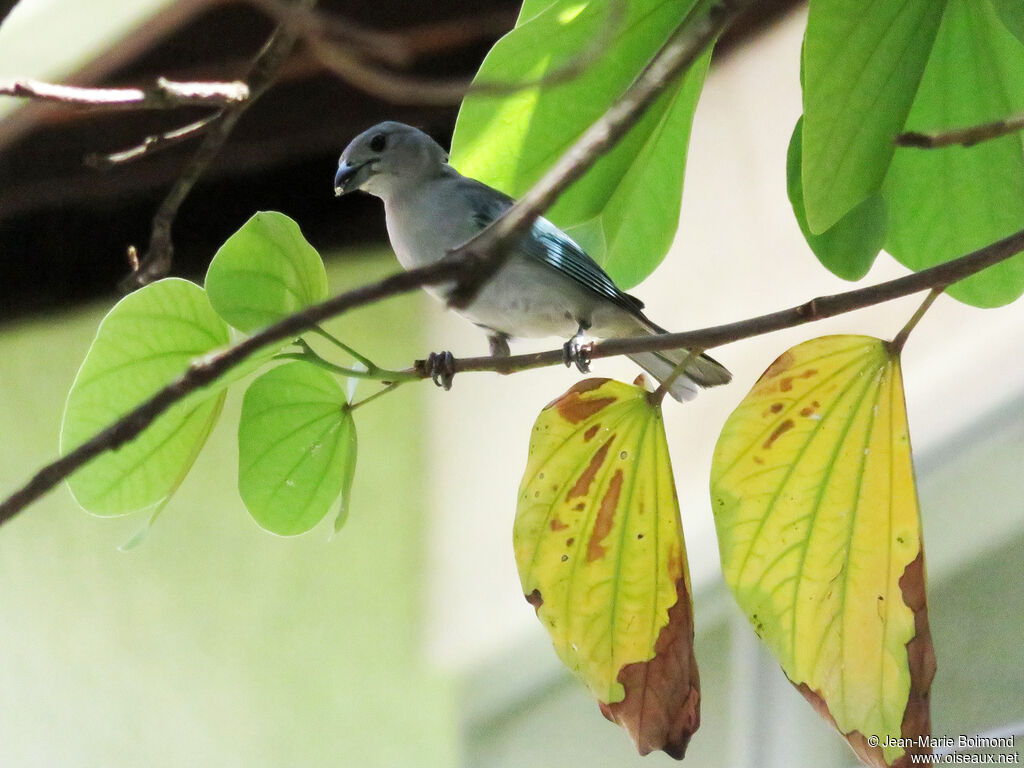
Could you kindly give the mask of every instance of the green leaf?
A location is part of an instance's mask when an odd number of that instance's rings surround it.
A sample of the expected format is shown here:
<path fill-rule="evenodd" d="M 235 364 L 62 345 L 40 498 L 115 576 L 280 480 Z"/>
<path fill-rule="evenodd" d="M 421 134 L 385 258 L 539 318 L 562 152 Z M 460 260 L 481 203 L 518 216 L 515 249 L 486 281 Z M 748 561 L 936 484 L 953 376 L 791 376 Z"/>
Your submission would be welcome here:
<path fill-rule="evenodd" d="M 203 289 L 188 281 L 167 278 L 147 286 L 121 300 L 104 318 L 68 395 L 61 433 L 61 452 L 66 454 L 182 374 L 193 360 L 229 342 L 228 328 L 213 310 Z M 216 385 L 192 394 L 159 417 L 135 439 L 116 450 L 102 454 L 72 475 L 67 484 L 81 507 L 96 515 L 120 515 L 165 503 L 189 470 L 219 415 L 224 396 L 223 387 Z"/>
<path fill-rule="evenodd" d="M 305 307 L 323 300 L 327 295 L 327 279 L 321 258 L 317 252 L 304 238 L 297 224 L 284 214 L 273 212 L 258 212 L 224 243 L 214 257 L 207 272 L 205 284 L 211 303 L 219 315 L 232 326 L 247 333 L 263 328 Z"/>
<path fill-rule="evenodd" d="M 992 0 L 993 4 L 1003 23 L 1023 44 L 1024 42 L 1024 4 L 1019 0 Z"/>
<path fill-rule="evenodd" d="M 676 27 L 695 8 L 696 0 L 636 0 L 628 3 L 606 52 L 588 65 L 586 72 L 566 83 L 522 90 L 505 96 L 474 94 L 465 100 L 460 111 L 452 144 L 452 162 L 460 171 L 514 196 L 521 196 L 628 87 Z M 604 156 L 560 197 L 547 215 L 554 223 L 570 231 L 621 286 L 629 287 L 648 275 L 664 257 L 677 229 L 686 151 L 693 114 L 709 60 L 705 55 L 677 85 L 661 96 L 616 148 Z M 524 4 L 520 25 L 494 45 L 481 68 L 477 79 L 508 81 L 535 79 L 561 66 L 606 32 L 608 4 L 599 1 L 559 0 L 545 5 L 540 0 Z"/>
<path fill-rule="evenodd" d="M 937 150 L 899 149 L 893 161 L 883 189 L 889 208 L 890 222 L 886 250 L 908 267 L 919 270 L 969 252 L 1024 228 L 1024 135 L 1017 133 L 970 147 L 950 147 Z M 1024 112 L 1024 46 L 1001 25 L 990 4 L 971 0 L 951 0 L 907 124 L 907 130 L 930 132 L 984 123 Z M 957 299 L 979 306 L 995 306 L 1012 301 L 1024 293 L 1024 258 L 1017 256 L 953 286 L 947 291 Z"/>
<path fill-rule="evenodd" d="M 691 591 L 678 505 L 660 407 L 651 403 L 645 390 L 607 379 L 590 379 L 577 384 L 541 411 L 533 429 L 527 466 L 520 489 L 513 534 L 516 560 L 524 592 L 551 636 L 559 658 L 590 688 L 606 716 L 628 729 L 642 755 L 656 748 L 680 758 L 699 721 L 699 684 L 693 646 Z"/>
<path fill-rule="evenodd" d="M 925 598 L 923 545 L 899 359 L 885 341 L 864 336 L 829 336 L 808 341 L 785 352 L 765 372 L 726 422 L 715 449 L 711 474 L 711 493 L 724 577 L 757 633 L 778 659 L 788 677 L 823 715 L 829 717 L 867 764 L 890 764 L 904 753 L 900 738 L 917 750 L 917 737 L 928 733 L 928 692 L 935 669 Z"/>
<path fill-rule="evenodd" d="M 807 242 L 821 263 L 836 275 L 848 280 L 859 280 L 868 272 L 885 241 L 887 218 L 885 201 L 880 195 L 874 194 L 865 199 L 824 232 L 817 234 L 811 232 L 806 220 L 801 174 L 802 132 L 803 117 L 797 121 L 789 146 L 787 157 L 787 182 L 788 194 L 798 223 Z"/>
<path fill-rule="evenodd" d="M 534 17 L 553 4 L 558 0 L 524 0 L 517 18 L 516 27 L 520 26 Z"/>
<path fill-rule="evenodd" d="M 250 513 L 260 526 L 278 535 L 296 535 L 309 530 L 323 518 L 340 492 L 348 494 L 356 459 L 355 425 L 342 388 L 331 374 L 307 362 L 292 362 L 272 369 L 255 380 L 245 394 L 239 426 L 239 491 Z"/>
<path fill-rule="evenodd" d="M 811 0 L 803 53 L 804 92 L 803 185 L 808 225 L 812 233 L 823 233 L 879 189 L 894 153 L 894 137 L 903 130 L 935 37 L 947 0 Z"/>

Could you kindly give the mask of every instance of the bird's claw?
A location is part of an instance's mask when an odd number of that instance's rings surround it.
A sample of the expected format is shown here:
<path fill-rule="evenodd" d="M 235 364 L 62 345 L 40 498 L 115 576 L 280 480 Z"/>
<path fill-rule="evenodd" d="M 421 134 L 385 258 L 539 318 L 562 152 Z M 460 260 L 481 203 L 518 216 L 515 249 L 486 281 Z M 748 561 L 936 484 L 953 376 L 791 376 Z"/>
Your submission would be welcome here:
<path fill-rule="evenodd" d="M 567 368 L 574 364 L 581 373 L 585 374 L 590 372 L 590 354 L 593 347 L 593 343 L 581 343 L 578 337 L 574 337 L 563 344 L 563 361 Z"/>
<path fill-rule="evenodd" d="M 428 374 L 433 381 L 435 385 L 442 387 L 447 391 L 451 389 L 453 380 L 455 373 L 455 359 L 450 351 L 445 351 L 437 353 L 431 353 L 426 361 L 426 369 Z"/>

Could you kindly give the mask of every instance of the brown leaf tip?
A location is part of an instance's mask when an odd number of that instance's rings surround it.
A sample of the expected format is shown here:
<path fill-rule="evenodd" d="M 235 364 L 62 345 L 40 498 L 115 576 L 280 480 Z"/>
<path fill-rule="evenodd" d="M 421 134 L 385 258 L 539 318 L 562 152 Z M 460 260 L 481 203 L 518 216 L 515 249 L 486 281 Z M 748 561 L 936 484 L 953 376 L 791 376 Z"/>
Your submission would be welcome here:
<path fill-rule="evenodd" d="M 921 756 L 932 754 L 931 745 L 918 737 L 930 735 L 930 686 L 936 670 L 935 656 L 928 623 L 926 603 L 923 550 L 906 568 L 899 582 L 904 603 L 915 612 L 915 635 L 906 645 L 911 680 L 908 698 L 901 725 L 901 737 L 907 740 L 908 746 L 904 754 L 892 763 L 892 768 L 907 768 L 911 765 L 923 762 Z M 843 734 L 859 758 L 867 765 L 883 768 L 887 765 L 881 746 L 870 746 L 866 735 L 858 731 Z M 835 727 L 836 724 L 821 694 L 802 683 L 796 687 L 818 713 Z"/>
<path fill-rule="evenodd" d="M 605 717 L 626 729 L 630 734 L 640 755 L 645 755 L 655 750 L 661 750 L 675 759 L 683 759 L 690 738 L 700 725 L 700 697 L 699 674 L 693 650 L 693 622 L 692 605 L 683 577 L 676 581 L 677 601 L 668 612 L 668 623 L 662 628 L 655 645 L 655 656 L 650 660 L 626 665 L 621 669 L 617 678 L 626 691 L 623 700 L 615 703 L 601 703 L 600 708 Z"/>

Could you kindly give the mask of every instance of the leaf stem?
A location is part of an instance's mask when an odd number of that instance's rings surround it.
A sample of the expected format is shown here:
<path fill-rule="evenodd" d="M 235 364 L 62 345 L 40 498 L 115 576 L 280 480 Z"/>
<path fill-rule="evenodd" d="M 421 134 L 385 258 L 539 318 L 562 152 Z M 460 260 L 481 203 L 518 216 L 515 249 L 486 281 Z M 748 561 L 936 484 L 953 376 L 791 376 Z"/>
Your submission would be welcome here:
<path fill-rule="evenodd" d="M 333 344 L 363 364 L 369 372 L 375 372 L 383 370 L 370 360 L 342 341 L 327 331 L 322 326 L 318 325 L 313 328 L 313 331 Z"/>
<path fill-rule="evenodd" d="M 301 338 L 295 340 L 294 344 L 302 349 L 300 353 L 288 352 L 275 355 L 275 359 L 285 359 L 305 361 L 339 375 L 351 378 L 366 379 L 381 381 L 388 383 L 410 381 L 422 378 L 417 374 L 404 371 L 394 371 L 380 368 L 367 363 L 364 358 L 357 357 L 357 360 L 367 366 L 370 370 L 340 366 L 325 359 Z"/>
<path fill-rule="evenodd" d="M 393 391 L 406 382 L 404 381 L 394 381 L 389 383 L 381 389 L 363 399 L 349 405 L 349 410 L 352 411 L 376 399 Z"/>
<path fill-rule="evenodd" d="M 943 293 L 945 286 L 937 286 L 932 288 L 924 300 L 906 324 L 897 335 L 889 344 L 890 349 L 895 356 L 900 355 L 908 337 L 937 298 Z"/>
<path fill-rule="evenodd" d="M 698 356 L 704 351 L 702 350 L 689 349 L 685 357 L 659 385 L 654 391 L 648 395 L 648 401 L 655 406 L 660 406 L 663 401 L 665 396 L 677 378 L 684 373 L 687 366 Z"/>

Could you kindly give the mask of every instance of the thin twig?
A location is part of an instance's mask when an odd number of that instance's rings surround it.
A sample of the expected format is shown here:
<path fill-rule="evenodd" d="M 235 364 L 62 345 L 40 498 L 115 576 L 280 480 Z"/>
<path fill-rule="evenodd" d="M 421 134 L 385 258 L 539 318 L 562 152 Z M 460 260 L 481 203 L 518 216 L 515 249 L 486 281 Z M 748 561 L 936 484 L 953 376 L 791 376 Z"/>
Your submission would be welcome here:
<path fill-rule="evenodd" d="M 476 266 L 456 286 L 449 297 L 449 305 L 462 309 L 470 303 L 483 283 L 500 268 L 508 249 L 532 224 L 542 211 L 550 207 L 570 184 L 579 178 L 605 153 L 618 143 L 657 97 L 683 72 L 700 57 L 740 12 L 752 4 L 753 0 L 720 0 L 698 19 L 688 18 L 676 29 L 651 63 L 616 103 L 612 105 L 526 194 L 502 216 L 466 243 L 453 251 L 451 255 L 473 255 Z"/>
<path fill-rule="evenodd" d="M 86 156 L 84 163 L 90 167 L 102 170 L 148 156 L 187 140 L 197 138 L 221 118 L 222 112 L 218 111 L 194 122 L 159 134 L 148 135 L 140 144 L 112 153 L 92 153 Z"/>
<path fill-rule="evenodd" d="M 519 81 L 495 81 L 462 79 L 421 78 L 392 71 L 370 62 L 347 42 L 340 44 L 324 37 L 321 29 L 302 20 L 301 16 L 291 17 L 287 10 L 274 11 L 281 24 L 293 24 L 317 60 L 348 83 L 374 96 L 394 103 L 436 106 L 457 104 L 466 96 L 474 93 L 497 95 L 568 82 L 584 74 L 605 52 L 621 27 L 625 11 L 625 0 L 610 0 L 605 22 L 600 31 L 583 50 L 552 70 L 538 77 Z M 256 0 L 263 6 L 278 8 L 280 4 L 272 0 Z"/>
<path fill-rule="evenodd" d="M 216 107 L 246 104 L 250 94 L 250 87 L 244 82 L 181 82 L 158 78 L 155 85 L 150 88 L 92 88 L 48 83 L 31 79 L 0 79 L 0 95 L 61 103 L 68 106 L 110 109 L 171 109 L 186 106 L 212 106 Z"/>
<path fill-rule="evenodd" d="M 897 136 L 895 142 L 898 146 L 931 149 L 960 145 L 969 147 L 981 142 L 995 139 L 1024 129 L 1024 114 L 980 125 L 940 132 L 929 133 L 919 132 L 906 132 Z"/>
<path fill-rule="evenodd" d="M 197 181 L 220 151 L 241 116 L 270 86 L 295 45 L 296 37 L 294 31 L 278 26 L 254 59 L 246 78 L 250 94 L 247 100 L 226 107 L 220 112 L 218 120 L 207 128 L 203 140 L 155 214 L 148 248 L 140 263 L 140 268 L 122 281 L 121 288 L 129 292 L 167 274 L 173 260 L 172 226 L 181 205 Z M 296 0 L 300 6 L 311 7 L 317 0 Z"/>
<path fill-rule="evenodd" d="M 459 279 L 465 269 L 465 260 L 450 258 L 426 267 L 398 273 L 379 281 L 339 295 L 290 316 L 244 340 L 195 362 L 183 375 L 74 450 L 39 470 L 24 486 L 0 503 L 0 525 L 7 521 L 97 455 L 119 447 L 142 432 L 153 420 L 187 395 L 210 384 L 266 345 L 295 338 L 323 321 L 347 311 L 425 286 L 436 285 Z M 792 308 L 754 318 L 691 332 L 604 341 L 594 345 L 590 357 L 595 359 L 642 351 L 688 348 L 705 349 L 853 311 L 938 286 L 947 286 L 1024 251 L 1024 229 L 1011 236 L 959 258 L 926 270 L 872 286 L 813 300 Z M 517 371 L 563 363 L 563 349 L 496 360 L 492 357 L 456 359 L 455 371 Z M 421 360 L 409 371 L 424 379 L 430 376 Z"/>

